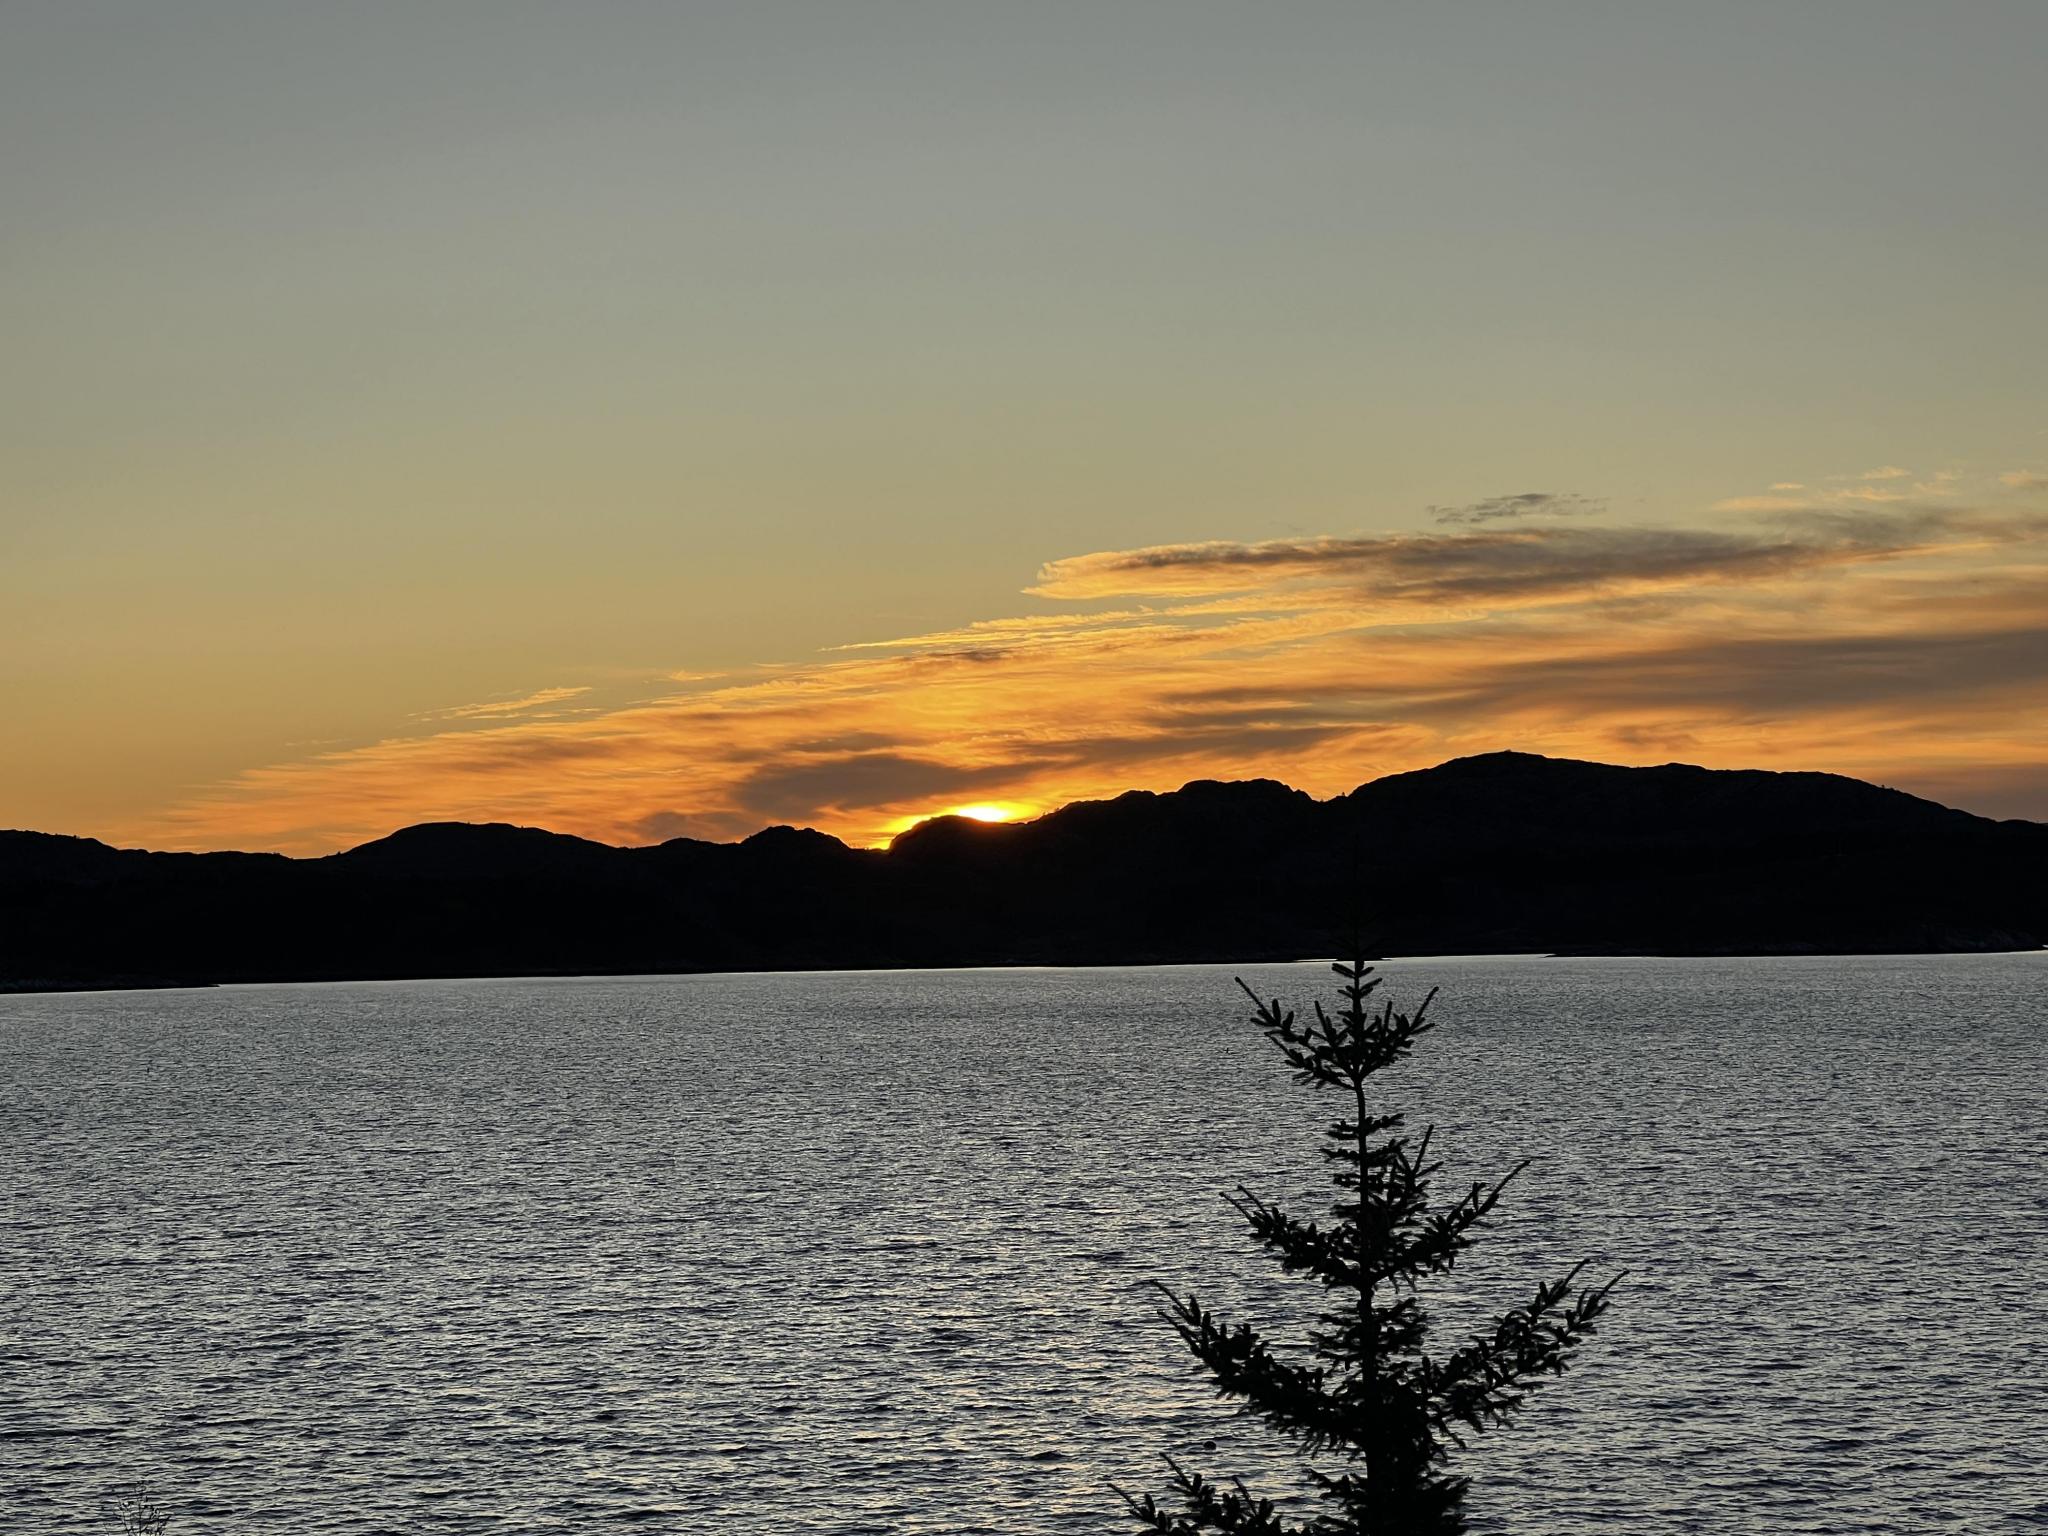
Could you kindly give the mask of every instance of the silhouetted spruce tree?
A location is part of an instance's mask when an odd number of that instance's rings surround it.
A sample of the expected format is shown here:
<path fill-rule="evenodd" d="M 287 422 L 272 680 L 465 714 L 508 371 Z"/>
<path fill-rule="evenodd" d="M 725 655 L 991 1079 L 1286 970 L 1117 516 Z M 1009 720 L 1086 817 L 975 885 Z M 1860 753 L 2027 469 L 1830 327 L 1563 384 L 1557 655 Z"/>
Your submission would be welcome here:
<path fill-rule="evenodd" d="M 1167 1457 L 1178 1495 L 1173 1509 L 1117 1491 L 1138 1521 L 1161 1533 L 1218 1531 L 1283 1536 L 1337 1533 L 1407 1536 L 1464 1531 L 1462 1503 L 1469 1480 L 1448 1474 L 1445 1458 L 1464 1433 L 1507 1423 L 1544 1377 L 1562 1373 L 1572 1352 L 1606 1309 L 1611 1286 L 1573 1291 L 1578 1270 L 1537 1286 L 1532 1300 L 1446 1356 L 1426 1349 L 1428 1321 L 1416 1293 L 1424 1277 L 1449 1271 L 1526 1160 L 1490 1188 L 1477 1183 L 1449 1207 L 1431 1209 L 1427 1131 L 1416 1143 L 1400 1133 L 1404 1116 L 1368 1114 L 1366 1080 L 1403 1057 L 1432 1025 L 1425 1017 L 1434 989 L 1412 1015 L 1368 1003 L 1380 982 L 1362 962 L 1336 965 L 1344 1005 L 1333 1017 L 1317 1002 L 1312 1024 L 1243 988 L 1256 1008 L 1256 1022 L 1294 1069 L 1296 1081 L 1345 1093 L 1350 1115 L 1329 1125 L 1324 1148 L 1340 1193 L 1328 1228 L 1293 1216 L 1242 1188 L 1230 1201 L 1284 1268 L 1320 1279 L 1329 1298 L 1301 1360 L 1283 1359 L 1249 1325 L 1228 1326 L 1196 1299 L 1167 1290 L 1166 1316 L 1215 1380 L 1218 1391 L 1295 1442 L 1324 1509 L 1305 1524 L 1289 1525 L 1239 1479 L 1219 1485 Z"/>

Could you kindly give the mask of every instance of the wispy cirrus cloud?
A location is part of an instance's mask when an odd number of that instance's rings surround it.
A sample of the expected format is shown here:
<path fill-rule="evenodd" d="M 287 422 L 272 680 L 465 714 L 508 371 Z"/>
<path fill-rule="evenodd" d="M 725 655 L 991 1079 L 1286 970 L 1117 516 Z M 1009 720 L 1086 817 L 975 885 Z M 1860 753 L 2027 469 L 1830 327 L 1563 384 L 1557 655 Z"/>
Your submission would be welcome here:
<path fill-rule="evenodd" d="M 1772 482 L 1767 491 L 1723 499 L 1713 504 L 1715 512 L 1766 513 L 1788 509 L 1825 508 L 1867 509 L 1907 505 L 1944 505 L 1968 493 L 1971 480 L 1959 471 L 1944 469 L 1921 475 L 1903 466 L 1888 465 L 1856 473 L 1829 476 L 1819 484 L 1791 481 Z"/>
<path fill-rule="evenodd" d="M 951 804 L 993 799 L 1034 807 L 1205 777 L 1277 776 L 1324 795 L 1388 772 L 1501 746 L 1618 760 L 1825 768 L 1915 787 L 1983 786 L 1987 804 L 2048 814 L 2048 511 L 2028 487 L 1989 480 L 1876 504 L 1839 493 L 1863 480 L 1811 489 L 1780 484 L 1772 507 L 1675 526 L 1616 525 L 1597 516 L 1480 519 L 1426 530 L 1094 551 L 1048 562 L 1031 589 L 1037 608 L 892 639 L 855 638 L 814 660 L 674 684 L 660 698 L 553 714 L 573 694 L 556 688 L 449 716 L 389 739 L 249 770 L 172 808 L 132 837 L 157 844 L 323 851 L 429 818 L 500 819 L 619 841 L 743 836 L 772 821 L 810 824 L 862 843 Z"/>
<path fill-rule="evenodd" d="M 1481 499 L 1475 502 L 1453 505 L 1431 505 L 1425 509 L 1437 524 L 1443 526 L 1470 526 L 1519 519 L 1593 515 L 1605 508 L 1606 499 L 1569 493 L 1525 492 Z"/>
<path fill-rule="evenodd" d="M 586 685 L 544 688 L 517 698 L 480 702 L 432 712 L 419 718 L 434 720 L 476 720 L 507 719 L 542 711 L 589 693 L 591 689 Z"/>

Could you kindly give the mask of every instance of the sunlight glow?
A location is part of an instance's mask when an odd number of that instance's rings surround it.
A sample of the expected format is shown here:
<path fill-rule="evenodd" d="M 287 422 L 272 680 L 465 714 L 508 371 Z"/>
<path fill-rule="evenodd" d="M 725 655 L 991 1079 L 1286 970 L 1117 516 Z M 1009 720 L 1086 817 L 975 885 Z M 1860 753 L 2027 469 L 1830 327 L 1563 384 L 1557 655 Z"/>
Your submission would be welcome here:
<path fill-rule="evenodd" d="M 954 807 L 940 814 L 959 816 L 987 823 L 998 823 L 1015 819 L 1026 812 L 1027 808 L 1012 802 L 986 802 Z"/>
<path fill-rule="evenodd" d="M 940 811 L 897 817 L 886 825 L 880 838 L 870 841 L 867 846 L 884 847 L 897 836 L 924 822 L 950 816 L 962 817 L 989 824 L 1001 823 L 1033 817 L 1040 813 L 1037 805 L 1019 801 L 997 801 L 955 806 Z"/>
<path fill-rule="evenodd" d="M 1877 780 L 1965 807 L 2040 813 L 2048 743 L 2039 642 L 2048 587 L 2048 478 L 2041 487 L 1928 480 L 1911 513 L 1864 512 L 1833 487 L 1812 493 L 1796 538 L 1766 520 L 1654 528 L 1581 518 L 1512 527 L 1150 546 L 1047 562 L 1037 584 L 1067 597 L 1128 603 L 1078 624 L 1068 610 L 899 637 L 887 648 L 723 678 L 653 696 L 564 692 L 548 675 L 400 734 L 249 767 L 135 823 L 97 829 L 138 845 L 326 854 L 426 820 L 509 821 L 633 847 L 679 835 L 734 842 L 780 821 L 876 848 L 934 814 L 975 818 L 988 834 L 1054 806 L 1210 779 L 1277 778 L 1319 799 L 1454 757 L 1507 748 L 1596 761 L 1832 771 Z M 1807 681 L 1848 660 L 1871 671 L 1854 689 L 1815 692 Z M 1162 605 L 1152 588 L 1165 578 L 1182 596 Z"/>

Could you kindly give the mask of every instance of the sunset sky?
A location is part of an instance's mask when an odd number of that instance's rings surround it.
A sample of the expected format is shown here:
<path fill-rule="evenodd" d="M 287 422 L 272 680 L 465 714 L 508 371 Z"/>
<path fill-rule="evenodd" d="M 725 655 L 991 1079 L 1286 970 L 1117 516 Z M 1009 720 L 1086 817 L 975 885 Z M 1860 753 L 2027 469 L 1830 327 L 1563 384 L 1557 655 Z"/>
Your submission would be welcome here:
<path fill-rule="evenodd" d="M 806 823 L 863 844 L 955 806 L 1007 814 L 1202 777 L 1276 777 L 1320 795 L 1477 750 L 1848 772 L 1998 816 L 2048 814 L 2048 5 L 2020 3 L 1429 4 L 982 3 L 8 3 L 0 30 L 0 823 L 155 847 L 331 851 L 424 819 L 508 820 L 630 843 Z"/>

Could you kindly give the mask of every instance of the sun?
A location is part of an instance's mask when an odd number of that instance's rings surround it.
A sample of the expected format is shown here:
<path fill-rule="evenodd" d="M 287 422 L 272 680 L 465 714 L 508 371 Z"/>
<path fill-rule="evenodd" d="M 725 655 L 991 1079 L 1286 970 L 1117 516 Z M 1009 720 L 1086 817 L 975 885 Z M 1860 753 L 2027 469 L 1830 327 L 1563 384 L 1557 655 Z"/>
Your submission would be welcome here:
<path fill-rule="evenodd" d="M 951 806 L 939 810 L 898 817 L 883 829 L 883 835 L 869 846 L 883 847 L 896 836 L 924 822 L 945 817 L 960 817 L 987 824 L 1004 823 L 1029 818 L 1038 814 L 1038 807 L 1028 803 L 1011 801 L 993 801 Z"/>
<path fill-rule="evenodd" d="M 938 814 L 964 817 L 986 823 L 998 823 L 1016 819 L 1024 809 L 1012 803 L 1002 802 L 986 802 L 952 807 Z"/>

